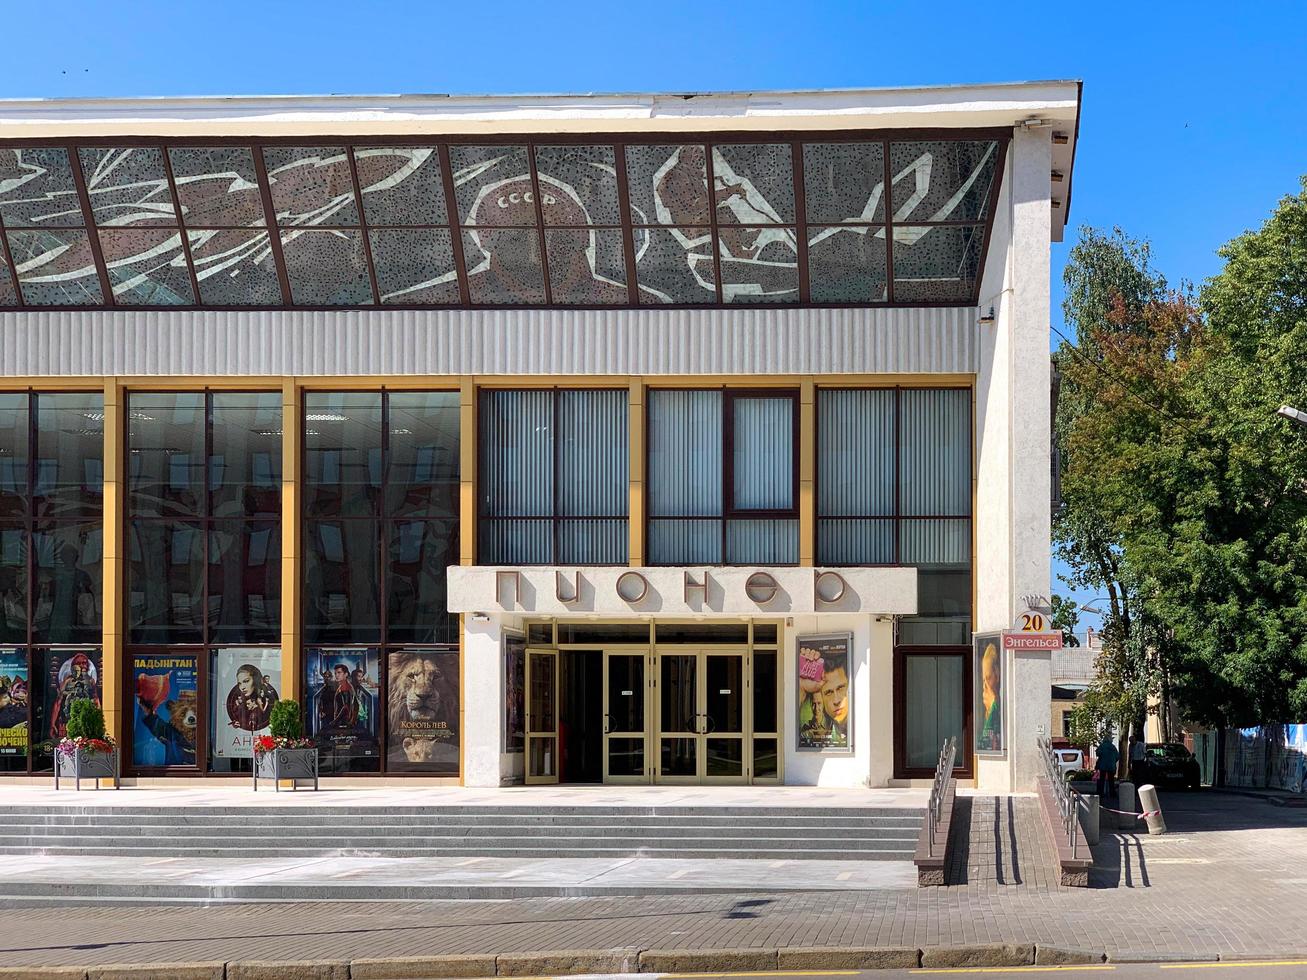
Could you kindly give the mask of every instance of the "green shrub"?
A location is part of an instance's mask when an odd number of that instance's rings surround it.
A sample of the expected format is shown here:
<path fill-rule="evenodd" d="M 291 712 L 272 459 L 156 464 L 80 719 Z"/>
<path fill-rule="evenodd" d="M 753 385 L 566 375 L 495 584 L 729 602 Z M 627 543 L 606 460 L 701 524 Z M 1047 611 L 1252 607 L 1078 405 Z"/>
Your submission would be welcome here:
<path fill-rule="evenodd" d="M 105 722 L 103 710 L 91 699 L 78 699 L 71 702 L 69 720 L 66 727 L 66 736 L 73 739 L 80 738 L 103 739 L 105 735 Z"/>
<path fill-rule="evenodd" d="M 274 705 L 271 712 L 269 725 L 271 735 L 275 738 L 297 739 L 302 737 L 303 732 L 300 708 L 298 702 L 292 699 L 281 699 Z"/>
<path fill-rule="evenodd" d="M 1066 779 L 1068 782 L 1077 781 L 1093 781 L 1095 777 L 1093 772 L 1087 769 L 1071 770 L 1066 773 Z"/>

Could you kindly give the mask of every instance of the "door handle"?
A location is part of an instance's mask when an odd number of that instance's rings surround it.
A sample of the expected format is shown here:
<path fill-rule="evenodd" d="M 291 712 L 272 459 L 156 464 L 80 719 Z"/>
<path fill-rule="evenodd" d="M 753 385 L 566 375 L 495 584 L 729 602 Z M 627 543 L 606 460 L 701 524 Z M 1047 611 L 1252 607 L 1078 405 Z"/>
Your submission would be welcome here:
<path fill-rule="evenodd" d="M 606 713 L 603 716 L 603 734 L 609 734 L 610 730 L 610 715 Z"/>
<path fill-rule="evenodd" d="M 704 716 L 705 722 L 705 730 L 700 734 L 709 735 L 715 732 L 715 725 L 709 715 L 705 714 Z"/>

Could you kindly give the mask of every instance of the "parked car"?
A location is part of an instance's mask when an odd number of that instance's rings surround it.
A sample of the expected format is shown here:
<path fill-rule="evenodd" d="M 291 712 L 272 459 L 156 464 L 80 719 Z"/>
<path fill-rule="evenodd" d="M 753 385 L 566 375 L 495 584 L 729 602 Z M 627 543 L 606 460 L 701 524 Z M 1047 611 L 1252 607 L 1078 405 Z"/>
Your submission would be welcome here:
<path fill-rule="evenodd" d="M 1063 776 L 1065 777 L 1067 773 L 1077 771 L 1085 768 L 1084 754 L 1082 750 L 1077 748 L 1054 748 L 1053 752 Z"/>
<path fill-rule="evenodd" d="M 1145 749 L 1145 759 L 1131 766 L 1130 777 L 1136 785 L 1150 783 L 1158 786 L 1175 785 L 1196 789 L 1201 785 L 1201 775 L 1198 761 L 1184 745 L 1179 743 L 1148 743 Z"/>

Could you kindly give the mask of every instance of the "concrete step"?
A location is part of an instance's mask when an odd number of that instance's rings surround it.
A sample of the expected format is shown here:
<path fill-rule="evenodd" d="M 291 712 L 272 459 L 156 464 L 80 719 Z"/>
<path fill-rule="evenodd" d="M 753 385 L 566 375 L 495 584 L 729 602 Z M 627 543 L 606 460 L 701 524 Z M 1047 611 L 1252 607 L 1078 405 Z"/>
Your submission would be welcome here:
<path fill-rule="evenodd" d="M 240 806 L 153 806 L 86 804 L 74 803 L 45 806 L 26 805 L 0 806 L 0 820 L 15 816 L 58 816 L 144 818 L 153 817 L 174 818 L 180 814 L 199 814 L 215 818 L 235 818 L 248 817 L 284 819 L 294 815 L 328 818 L 367 815 L 394 817 L 482 817 L 491 816 L 547 818 L 558 817 L 682 817 L 729 820 L 745 819 L 825 822 L 846 821 L 853 818 L 923 817 L 924 807 L 761 807 L 733 805 L 711 806 L 534 806 L 350 806 L 299 804 L 294 803 Z"/>
<path fill-rule="evenodd" d="M 556 843 L 541 847 L 455 846 L 384 848 L 347 847 L 325 848 L 288 847 L 264 847 L 254 844 L 218 848 L 187 846 L 181 851 L 176 847 L 151 845 L 133 849 L 88 845 L 57 845 L 37 847 L 0 845 L 0 854 L 56 856 L 130 856 L 140 858 L 280 858 L 371 857 L 384 858 L 491 857 L 539 859 L 602 858 L 612 859 L 642 857 L 705 860 L 795 860 L 800 854 L 803 860 L 855 861 L 910 860 L 913 847 L 883 847 L 875 849 L 826 848 L 753 848 L 737 850 L 667 846 L 633 846 L 607 841 L 607 846 L 586 848 L 560 847 Z"/>
<path fill-rule="evenodd" d="M 789 828 L 840 829 L 850 826 L 894 826 L 919 825 L 925 815 L 916 813 L 899 816 L 886 816 L 874 813 L 837 818 L 759 817 L 745 813 L 674 816 L 617 813 L 594 815 L 588 814 L 508 813 L 475 815 L 453 814 L 434 810 L 419 814 L 407 815 L 379 812 L 347 816 L 371 826 L 448 825 L 589 825 L 638 824 L 668 826 L 736 826 Z M 106 812 L 91 814 L 70 814 L 54 812 L 39 814 L 13 814 L 0 810 L 0 825 L 91 826 L 131 826 L 144 827 L 188 824 L 257 827 L 278 824 L 293 824 L 299 826 L 340 826 L 341 815 L 324 815 L 300 809 L 289 811 L 265 811 L 253 814 L 216 816 L 197 808 L 164 815 L 137 815 Z"/>

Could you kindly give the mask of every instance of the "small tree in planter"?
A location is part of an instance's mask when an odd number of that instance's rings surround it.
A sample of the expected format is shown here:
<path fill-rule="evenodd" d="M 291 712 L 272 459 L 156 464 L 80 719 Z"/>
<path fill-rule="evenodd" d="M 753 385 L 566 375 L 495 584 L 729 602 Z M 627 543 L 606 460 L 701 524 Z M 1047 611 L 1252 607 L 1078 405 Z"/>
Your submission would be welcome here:
<path fill-rule="evenodd" d="M 80 779 L 95 778 L 97 787 L 100 778 L 113 779 L 115 788 L 119 788 L 118 750 L 112 738 L 106 734 L 104 715 L 100 706 L 90 699 L 79 699 L 71 702 L 66 734 L 55 747 L 55 788 L 59 788 L 61 776 L 74 778 L 76 790 L 80 790 Z"/>
<path fill-rule="evenodd" d="M 273 779 L 275 788 L 279 793 L 280 779 L 292 780 L 292 789 L 297 788 L 297 779 L 313 779 L 313 790 L 318 790 L 318 754 L 313 740 L 303 735 L 300 707 L 297 701 L 283 698 L 274 705 L 270 714 L 269 727 L 270 734 L 257 736 L 254 740 L 253 788 L 257 791 L 259 778 Z"/>

